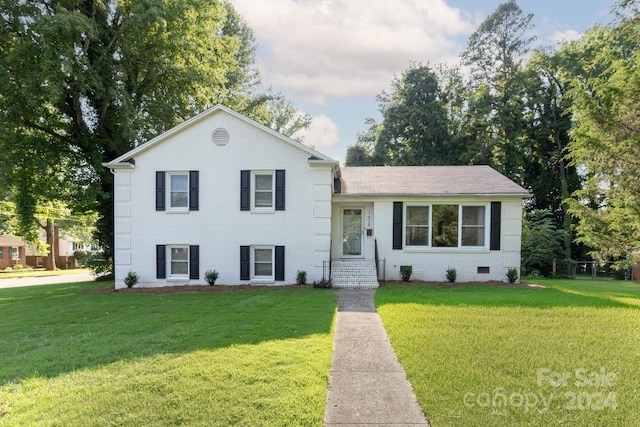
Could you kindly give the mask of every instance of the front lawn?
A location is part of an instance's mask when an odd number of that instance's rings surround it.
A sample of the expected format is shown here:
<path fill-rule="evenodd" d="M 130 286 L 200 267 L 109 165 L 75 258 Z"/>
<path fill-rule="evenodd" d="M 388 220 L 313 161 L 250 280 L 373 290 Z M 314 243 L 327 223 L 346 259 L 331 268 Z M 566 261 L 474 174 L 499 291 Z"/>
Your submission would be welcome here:
<path fill-rule="evenodd" d="M 538 281 L 549 289 L 539 289 L 490 286 L 466 286 L 448 289 L 435 286 L 386 286 L 376 292 L 376 304 L 395 351 L 428 418 L 434 426 L 476 426 L 637 425 L 640 418 L 640 403 L 637 398 L 640 393 L 640 284 L 630 282 L 557 281 Z"/>
<path fill-rule="evenodd" d="M 0 312 L 3 318 L 0 334 L 0 424 L 9 426 L 40 425 L 84 426 L 89 425 L 323 425 L 333 338 L 333 322 L 336 304 L 334 293 L 326 290 L 304 289 L 243 290 L 215 293 L 186 292 L 160 296 L 134 293 L 85 293 L 90 289 L 108 285 L 103 282 L 51 285 L 0 290 Z"/>

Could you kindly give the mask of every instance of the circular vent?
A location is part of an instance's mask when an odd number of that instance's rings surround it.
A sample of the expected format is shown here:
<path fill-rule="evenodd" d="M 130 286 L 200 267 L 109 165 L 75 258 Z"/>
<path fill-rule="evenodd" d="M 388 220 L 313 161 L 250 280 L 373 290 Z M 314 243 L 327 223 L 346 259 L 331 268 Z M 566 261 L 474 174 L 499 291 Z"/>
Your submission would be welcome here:
<path fill-rule="evenodd" d="M 220 129 L 217 129 L 213 132 L 212 137 L 213 143 L 217 146 L 225 146 L 229 141 L 230 136 L 227 130 L 223 128 L 218 128 Z"/>

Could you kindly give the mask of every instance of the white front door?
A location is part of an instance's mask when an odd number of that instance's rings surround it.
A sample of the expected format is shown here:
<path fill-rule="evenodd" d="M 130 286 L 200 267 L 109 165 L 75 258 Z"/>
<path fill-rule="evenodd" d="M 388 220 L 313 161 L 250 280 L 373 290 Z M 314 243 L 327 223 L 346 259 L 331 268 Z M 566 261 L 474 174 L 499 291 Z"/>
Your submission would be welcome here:
<path fill-rule="evenodd" d="M 363 208 L 342 208 L 342 257 L 363 257 L 363 245 L 362 232 L 363 234 L 362 222 Z"/>

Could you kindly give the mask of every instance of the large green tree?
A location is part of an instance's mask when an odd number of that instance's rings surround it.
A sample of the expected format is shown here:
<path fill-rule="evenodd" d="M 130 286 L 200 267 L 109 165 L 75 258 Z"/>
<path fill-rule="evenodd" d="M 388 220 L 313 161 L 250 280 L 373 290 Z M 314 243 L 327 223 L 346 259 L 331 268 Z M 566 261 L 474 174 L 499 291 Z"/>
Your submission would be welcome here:
<path fill-rule="evenodd" d="M 451 129 L 448 113 L 447 97 L 441 86 L 438 73 L 429 66 L 414 64 L 392 81 L 392 89 L 391 93 L 383 92 L 378 96 L 379 107 L 383 119 L 379 124 L 372 120 L 366 121 L 369 126 L 367 131 L 358 135 L 358 143 L 347 151 L 347 165 L 431 165 L 454 164 L 458 162 L 458 153 L 452 144 Z"/>
<path fill-rule="evenodd" d="M 574 163 L 583 170 L 588 179 L 586 185 L 575 193 L 575 198 L 569 200 L 572 212 L 579 220 L 577 226 L 578 240 L 593 248 L 592 256 L 598 260 L 623 260 L 640 249 L 640 15 L 635 1 L 621 1 L 619 19 L 610 27 L 595 27 L 589 30 L 582 39 L 565 48 L 565 54 L 578 59 L 572 68 L 572 87 L 570 93 L 572 97 L 573 128 L 570 146 L 570 156 Z"/>
<path fill-rule="evenodd" d="M 112 252 L 112 175 L 100 164 L 115 158 L 142 142 L 211 105 L 220 102 L 265 122 L 271 118 L 268 114 L 255 108 L 257 101 L 250 95 L 257 82 L 257 74 L 254 69 L 254 40 L 251 30 L 228 2 L 209 0 L 170 1 L 162 0 L 110 0 L 24 1 L 0 0 L 0 150 L 2 154 L 0 173 L 4 184 L 15 186 L 19 209 L 24 215 L 34 211 L 40 197 L 47 201 L 59 196 L 58 187 L 66 187 L 65 199 L 75 210 L 96 210 L 100 215 L 97 236 L 107 255 Z"/>
<path fill-rule="evenodd" d="M 466 49 L 461 56 L 463 65 L 470 67 L 471 79 L 468 100 L 467 160 L 472 163 L 483 163 L 490 164 L 518 182 L 522 184 L 522 145 L 527 143 L 523 140 L 524 79 L 522 62 L 528 53 L 535 38 L 530 36 L 532 14 L 525 14 L 514 0 L 499 5 L 495 11 L 485 19 L 470 37 Z"/>

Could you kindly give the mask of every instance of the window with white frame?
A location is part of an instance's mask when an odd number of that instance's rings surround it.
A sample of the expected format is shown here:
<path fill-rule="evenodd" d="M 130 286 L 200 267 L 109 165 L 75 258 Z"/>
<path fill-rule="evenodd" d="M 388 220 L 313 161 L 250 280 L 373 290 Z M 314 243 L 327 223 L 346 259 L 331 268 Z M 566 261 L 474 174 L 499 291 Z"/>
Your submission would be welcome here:
<path fill-rule="evenodd" d="M 485 234 L 486 210 L 485 206 L 462 206 L 462 215 L 461 213 L 462 221 L 461 232 L 462 246 L 485 246 Z"/>
<path fill-rule="evenodd" d="M 21 252 L 19 247 L 11 247 L 9 251 L 10 257 L 11 260 L 16 261 L 20 260 L 21 258 Z"/>
<path fill-rule="evenodd" d="M 252 249 L 253 263 L 252 261 L 253 268 L 252 275 L 253 279 L 274 280 L 274 250 L 273 246 L 254 246 Z"/>
<path fill-rule="evenodd" d="M 274 172 L 255 171 L 253 174 L 254 187 L 253 198 L 253 207 L 257 210 L 274 210 Z"/>
<path fill-rule="evenodd" d="M 429 246 L 429 230 L 430 206 L 407 206 L 406 210 L 405 229 L 405 246 Z"/>
<path fill-rule="evenodd" d="M 169 173 L 169 185 L 170 189 L 169 194 L 169 208 L 175 210 L 188 210 L 189 206 L 189 177 L 188 173 Z"/>
<path fill-rule="evenodd" d="M 436 204 L 430 205 L 405 205 L 404 218 L 404 246 L 408 248 L 485 248 L 487 240 L 487 216 L 488 210 L 486 205 Z"/>
<path fill-rule="evenodd" d="M 170 246 L 169 249 L 170 277 L 183 277 L 189 275 L 189 246 Z"/>

